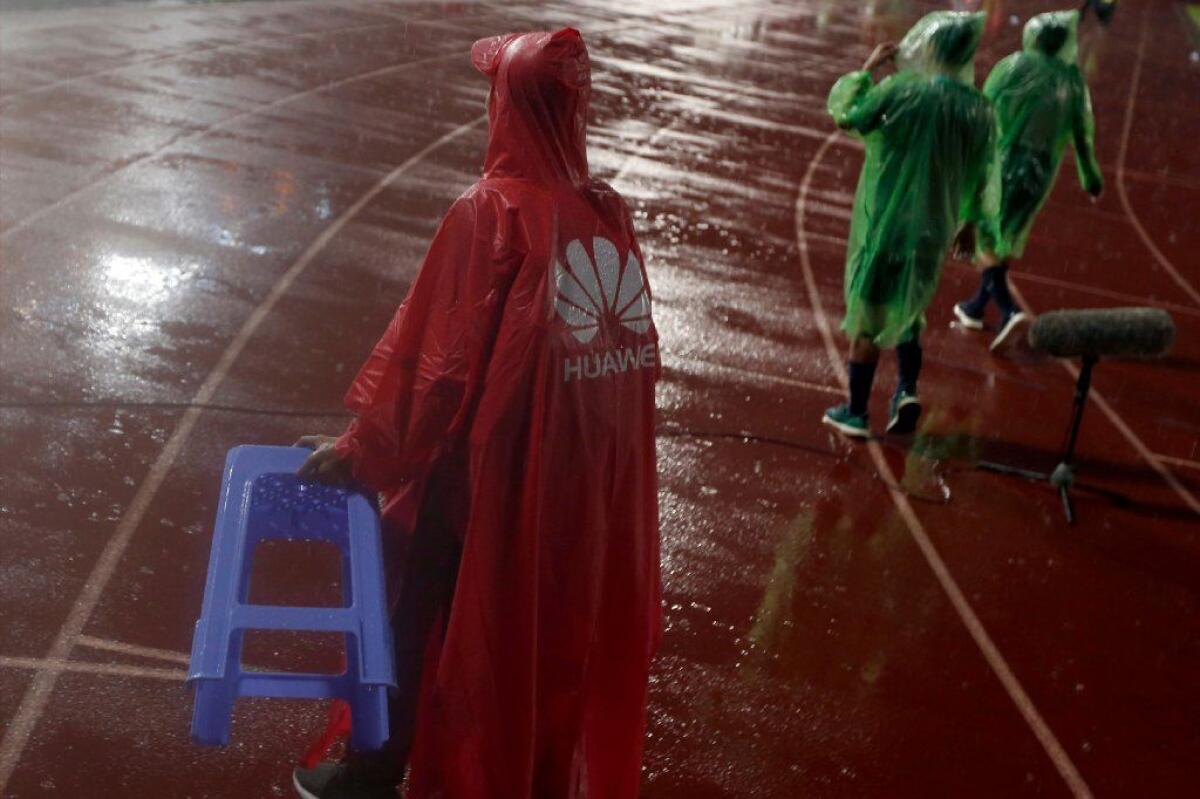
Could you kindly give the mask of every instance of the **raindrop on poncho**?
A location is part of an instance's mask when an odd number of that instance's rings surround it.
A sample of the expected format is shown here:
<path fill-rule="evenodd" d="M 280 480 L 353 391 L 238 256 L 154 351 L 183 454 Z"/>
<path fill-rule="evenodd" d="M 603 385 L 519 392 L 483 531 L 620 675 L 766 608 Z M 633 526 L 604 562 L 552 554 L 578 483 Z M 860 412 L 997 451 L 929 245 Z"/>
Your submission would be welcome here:
<path fill-rule="evenodd" d="M 1032 225 L 1056 181 L 1067 142 L 1073 142 L 1080 183 L 1087 192 L 1097 196 L 1104 185 L 1094 151 L 1094 123 L 1088 87 L 1076 63 L 1078 11 L 1044 13 L 1031 19 L 1024 29 L 1023 50 L 1000 61 L 990 73 L 983 90 L 994 107 L 1000 134 L 993 167 L 1002 186 L 1001 204 L 992 225 L 982 227 L 979 248 L 1002 259 L 1020 257 L 1024 252 Z"/>
<path fill-rule="evenodd" d="M 986 221 L 985 205 L 995 204 L 995 191 L 989 193 L 987 177 L 994 137 L 994 119 L 989 103 L 973 86 L 974 56 L 986 20 L 983 13 L 937 12 L 925 16 L 903 37 L 897 57 L 898 72 L 874 86 L 870 73 L 861 70 L 841 77 L 829 94 L 828 109 L 839 127 L 865 139 L 866 155 L 856 194 L 848 248 L 844 290 L 847 311 L 841 328 L 852 338 L 866 337 L 879 347 L 891 347 L 910 339 L 924 326 L 924 312 L 936 292 L 943 261 L 960 223 Z"/>
<path fill-rule="evenodd" d="M 585 141 L 591 84 L 587 49 L 577 30 L 485 38 L 473 45 L 472 63 L 491 80 L 488 146 L 483 178 L 454 203 L 436 233 L 411 291 L 355 380 L 345 400 L 356 418 L 337 444 L 360 481 L 384 494 L 385 530 L 407 540 L 408 558 L 394 618 L 401 704 L 393 710 L 393 737 L 413 736 L 406 796 L 505 799 L 637 796 L 641 767 L 649 667 L 660 636 L 660 582 L 654 395 L 660 368 L 650 289 L 628 208 L 616 191 L 590 176 Z"/>

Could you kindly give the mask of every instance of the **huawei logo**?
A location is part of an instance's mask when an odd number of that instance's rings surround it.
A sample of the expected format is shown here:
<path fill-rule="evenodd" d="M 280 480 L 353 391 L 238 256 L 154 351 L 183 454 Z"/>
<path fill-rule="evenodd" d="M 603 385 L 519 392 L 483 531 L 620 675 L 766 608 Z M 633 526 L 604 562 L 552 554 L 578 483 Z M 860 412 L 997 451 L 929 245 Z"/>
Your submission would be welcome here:
<path fill-rule="evenodd" d="M 557 261 L 555 265 L 556 297 L 555 308 L 575 338 L 582 343 L 590 343 L 607 319 L 614 319 L 622 326 L 636 333 L 645 333 L 651 326 L 651 300 L 644 281 L 640 263 L 632 251 L 628 253 L 623 266 L 616 246 L 606 238 L 596 236 L 592 241 L 592 253 L 590 257 L 580 240 L 573 240 L 566 249 L 567 268 Z"/>
<path fill-rule="evenodd" d="M 571 335 L 581 343 L 591 342 L 603 326 L 610 330 L 613 319 L 623 327 L 638 334 L 646 333 L 651 327 L 651 302 L 639 261 L 631 251 L 627 255 L 623 266 L 616 246 L 606 238 L 594 237 L 590 256 L 579 239 L 572 241 L 565 250 L 567 266 L 555 262 L 556 311 L 566 324 Z M 563 362 L 563 380 L 568 381 L 613 377 L 637 370 L 654 368 L 657 364 L 657 347 L 654 342 L 644 342 L 637 346 L 588 351 L 566 357 Z"/>

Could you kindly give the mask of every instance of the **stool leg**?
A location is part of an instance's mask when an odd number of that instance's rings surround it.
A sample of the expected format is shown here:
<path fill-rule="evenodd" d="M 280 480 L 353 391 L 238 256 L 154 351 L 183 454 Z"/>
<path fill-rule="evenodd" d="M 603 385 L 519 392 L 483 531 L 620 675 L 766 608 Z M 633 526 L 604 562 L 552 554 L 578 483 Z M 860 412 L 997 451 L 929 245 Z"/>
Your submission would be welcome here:
<path fill-rule="evenodd" d="M 346 650 L 346 679 L 350 688 L 348 700 L 351 710 L 351 746 L 354 750 L 363 752 L 381 750 L 388 737 L 388 687 L 384 685 L 364 684 L 360 682 L 363 676 L 359 635 L 346 634 L 344 638 Z"/>
<path fill-rule="evenodd" d="M 386 686 L 368 685 L 356 686 L 351 702 L 352 726 L 351 744 L 356 751 L 375 751 L 382 748 L 388 738 L 387 707 L 388 692 Z"/>
<path fill-rule="evenodd" d="M 352 592 L 354 603 L 364 624 L 359 642 L 361 661 L 360 678 L 373 684 L 395 683 L 394 651 L 389 617 L 378 516 L 370 503 L 362 495 L 354 495 L 347 504 L 348 537 Z"/>
<path fill-rule="evenodd" d="M 193 740 L 200 744 L 222 746 L 228 745 L 230 738 L 231 719 L 238 692 L 239 681 L 242 674 L 241 659 L 244 631 L 235 629 L 229 634 L 226 659 L 222 678 L 197 679 L 191 730 Z"/>
<path fill-rule="evenodd" d="M 223 746 L 228 745 L 230 740 L 231 718 L 236 694 L 227 680 L 197 680 L 191 729 L 191 734 L 194 741 L 200 745 Z"/>

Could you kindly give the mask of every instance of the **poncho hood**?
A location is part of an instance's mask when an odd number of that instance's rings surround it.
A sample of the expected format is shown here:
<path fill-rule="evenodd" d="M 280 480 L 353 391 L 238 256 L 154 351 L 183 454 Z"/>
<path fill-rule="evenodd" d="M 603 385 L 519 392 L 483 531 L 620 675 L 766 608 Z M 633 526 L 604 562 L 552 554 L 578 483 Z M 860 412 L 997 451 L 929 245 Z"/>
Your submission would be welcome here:
<path fill-rule="evenodd" d="M 591 91 L 590 65 L 586 46 L 580 32 L 570 27 L 556 31 L 501 35 L 477 41 L 471 51 L 472 62 L 478 70 L 492 79 L 489 100 L 489 139 L 484 171 L 484 178 L 522 178 L 551 182 L 567 182 L 579 186 L 587 181 L 586 129 Z"/>
<path fill-rule="evenodd" d="M 975 53 L 983 33 L 986 17 L 984 12 L 954 12 L 945 11 L 930 13 L 917 22 L 900 42 L 896 63 L 899 70 L 908 70 L 931 76 L 946 76 L 968 85 L 974 85 L 974 63 Z"/>
<path fill-rule="evenodd" d="M 1059 60 L 1068 64 L 1076 63 L 1078 52 L 1078 34 L 1079 12 L 1075 10 L 1043 13 L 1034 17 L 1025 25 L 1023 36 L 1023 47 L 1026 52 L 1036 52 Z"/>

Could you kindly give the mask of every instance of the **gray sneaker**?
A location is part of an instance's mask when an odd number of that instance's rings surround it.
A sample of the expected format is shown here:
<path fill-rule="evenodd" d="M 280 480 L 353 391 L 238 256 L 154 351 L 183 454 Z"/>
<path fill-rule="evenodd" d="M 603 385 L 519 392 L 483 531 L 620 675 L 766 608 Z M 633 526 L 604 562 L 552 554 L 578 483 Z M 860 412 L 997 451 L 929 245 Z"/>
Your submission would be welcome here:
<path fill-rule="evenodd" d="M 343 763 L 323 762 L 311 769 L 296 768 L 293 772 L 293 785 L 301 799 L 397 799 L 398 795 L 394 785 L 364 782 L 355 778 L 349 766 Z"/>

